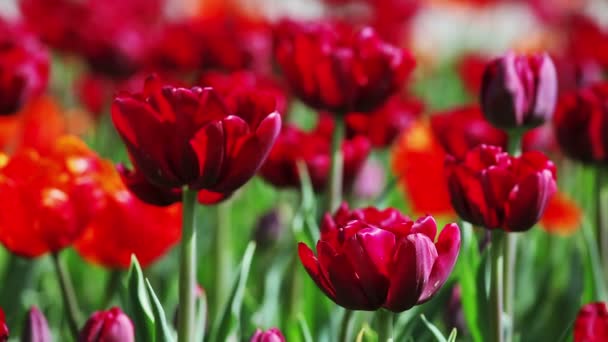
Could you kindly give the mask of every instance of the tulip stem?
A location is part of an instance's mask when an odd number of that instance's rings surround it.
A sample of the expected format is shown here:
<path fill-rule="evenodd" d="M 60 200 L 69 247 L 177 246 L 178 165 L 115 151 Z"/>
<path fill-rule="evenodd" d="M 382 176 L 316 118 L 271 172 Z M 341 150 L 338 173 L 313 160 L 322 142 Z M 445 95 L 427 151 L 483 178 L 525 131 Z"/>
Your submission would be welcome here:
<path fill-rule="evenodd" d="M 345 311 L 340 324 L 340 329 L 338 338 L 338 342 L 347 342 L 348 340 L 348 334 L 350 323 L 351 322 L 354 311 L 353 310 L 345 309 Z"/>
<path fill-rule="evenodd" d="M 390 342 L 394 341 L 393 336 L 393 327 L 395 316 L 395 314 L 385 309 L 381 309 L 376 312 L 377 327 L 378 335 L 378 342 Z"/>
<path fill-rule="evenodd" d="M 58 278 L 64 303 L 64 309 L 65 309 L 70 330 L 75 339 L 78 338 L 81 315 L 77 301 L 72 281 L 66 268 L 59 257 L 59 253 L 57 252 L 52 253 L 52 258 L 55 268 L 56 273 Z"/>
<path fill-rule="evenodd" d="M 197 195 L 196 191 L 184 187 L 183 196 L 183 204 L 182 213 L 183 217 L 182 224 L 182 235 L 180 249 L 180 272 L 179 283 L 178 342 L 188 342 L 193 340 L 194 334 L 195 298 L 196 274 L 196 241 L 195 220 L 194 221 Z"/>
<path fill-rule="evenodd" d="M 503 276 L 504 248 L 503 239 L 505 238 L 503 232 L 495 229 L 492 233 L 492 240 L 490 248 L 491 258 L 491 273 L 490 296 L 489 300 L 491 316 L 492 340 L 496 342 L 504 342 L 504 329 L 502 317 L 503 315 Z"/>
<path fill-rule="evenodd" d="M 596 166 L 595 181 L 595 190 L 594 188 L 596 207 L 596 233 L 599 252 L 603 270 L 604 270 L 604 275 L 608 275 L 608 228 L 604 212 L 606 203 L 603 192 L 606 185 L 606 171 L 602 165 Z"/>
<path fill-rule="evenodd" d="M 339 206 L 342 200 L 343 170 L 343 159 L 342 148 L 341 148 L 345 133 L 345 126 L 342 116 L 338 116 L 335 122 L 335 126 L 332 139 L 331 150 L 331 161 L 329 185 L 327 189 L 328 193 L 327 197 L 328 203 L 327 211 L 334 212 Z"/>
<path fill-rule="evenodd" d="M 215 244 L 214 248 L 215 256 L 215 308 L 219 308 L 223 307 L 224 303 L 227 299 L 230 288 L 230 281 L 232 265 L 231 255 L 230 253 L 232 248 L 230 239 L 231 229 L 231 224 L 230 220 L 231 214 L 230 210 L 231 203 L 228 201 L 217 205 L 217 223 L 215 231 Z"/>

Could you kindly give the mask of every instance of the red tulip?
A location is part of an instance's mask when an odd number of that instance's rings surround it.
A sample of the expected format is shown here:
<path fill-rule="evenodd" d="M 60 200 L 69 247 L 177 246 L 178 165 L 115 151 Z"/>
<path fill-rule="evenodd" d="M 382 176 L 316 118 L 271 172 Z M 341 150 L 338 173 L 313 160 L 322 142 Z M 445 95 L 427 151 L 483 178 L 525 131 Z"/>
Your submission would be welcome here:
<path fill-rule="evenodd" d="M 447 153 L 460 159 L 464 158 L 468 151 L 481 144 L 498 146 L 506 148 L 508 138 L 506 133 L 501 130 L 494 127 L 484 119 L 483 115 L 479 106 L 468 106 L 451 110 L 431 116 L 431 125 L 434 135 Z"/>
<path fill-rule="evenodd" d="M 511 52 L 493 61 L 487 66 L 483 76 L 482 87 L 480 96 L 481 106 L 486 119 L 495 126 L 504 129 L 510 129 L 524 127 L 534 127 L 550 120 L 554 110 L 557 97 L 557 76 L 555 67 L 550 57 L 546 54 L 527 56 L 518 56 Z"/>
<path fill-rule="evenodd" d="M 275 55 L 291 88 L 302 101 L 315 108 L 341 114 L 352 112 L 368 112 L 378 108 L 393 94 L 399 91 L 415 64 L 409 52 L 385 42 L 368 26 L 354 33 L 350 29 L 327 23 L 313 23 L 297 24 L 290 21 L 278 26 L 275 50 Z"/>
<path fill-rule="evenodd" d="M 201 191 L 201 197 L 214 201 L 224 199 L 249 180 L 258 170 L 266 158 L 280 130 L 281 118 L 275 110 L 276 102 L 272 95 L 252 90 L 238 91 L 222 98 L 211 88 L 195 87 L 191 89 L 162 86 L 157 78 L 152 77 L 147 80 L 142 94 L 121 94 L 114 101 L 112 109 L 112 119 L 129 152 L 135 168 L 140 171 L 147 181 L 157 186 L 168 189 L 186 187 Z"/>
<path fill-rule="evenodd" d="M 423 217 L 414 222 L 393 208 L 382 210 L 371 207 L 363 209 L 350 210 L 344 203 L 333 216 L 326 214 L 321 225 L 321 237 L 316 246 L 318 256 L 305 244 L 299 243 L 299 255 L 302 263 L 319 288 L 331 299 L 339 305 L 351 310 L 376 310 L 382 307 L 395 312 L 401 312 L 429 300 L 446 281 L 456 261 L 460 246 L 460 234 L 458 226 L 453 223 L 445 226 L 435 242 L 437 231 L 435 220 L 430 216 Z"/>
<path fill-rule="evenodd" d="M 576 91 L 566 93 L 560 98 L 555 115 L 554 124 L 556 139 L 562 151 L 569 157 L 585 163 L 608 161 L 608 81 Z"/>
<path fill-rule="evenodd" d="M 135 255 L 144 268 L 163 255 L 179 240 L 181 231 L 181 210 L 179 205 L 160 207 L 144 203 L 127 190 L 113 166 L 109 161 L 103 161 L 102 169 L 97 175 L 103 195 L 102 200 L 103 205 L 93 217 L 79 238 L 74 244 L 77 251 L 85 260 L 111 268 L 128 268 L 131 261 L 131 255 Z M 146 240 L 142 238 L 145 234 Z"/>
<path fill-rule="evenodd" d="M 250 342 L 285 342 L 286 340 L 284 336 L 281 331 L 277 328 L 271 328 L 263 332 L 261 329 L 257 329 L 252 337 L 251 336 Z"/>
<path fill-rule="evenodd" d="M 513 157 L 502 151 L 500 147 L 481 145 L 467 153 L 462 162 L 451 156 L 447 156 L 445 165 L 449 191 L 454 208 L 461 218 L 476 225 L 482 226 L 488 229 L 502 229 L 508 231 L 524 231 L 530 229 L 542 216 L 551 198 L 556 191 L 556 170 L 554 164 L 539 152 L 525 152 L 519 157 Z"/>
<path fill-rule="evenodd" d="M 0 170 L 0 189 L 4 195 L 0 199 L 0 241 L 11 252 L 24 257 L 36 257 L 48 252 L 56 252 L 68 246 L 79 237 L 91 218 L 99 208 L 100 191 L 94 174 L 100 166 L 100 159 L 80 141 L 73 137 L 65 137 L 58 140 L 51 153 L 43 155 L 32 149 L 25 149 L 10 157 L 2 156 L 3 164 Z"/>
<path fill-rule="evenodd" d="M 4 342 L 8 341 L 9 334 L 9 330 L 7 325 L 6 324 L 6 319 L 4 311 L 0 308 L 0 342 Z"/>
<path fill-rule="evenodd" d="M 10 24 L 0 19 L 0 115 L 13 114 L 23 108 L 26 103 L 39 96 L 46 90 L 50 71 L 48 51 L 38 42 L 34 36 L 15 24 Z"/>
<path fill-rule="evenodd" d="M 81 331 L 77 342 L 132 342 L 135 340 L 134 335 L 134 327 L 129 317 L 125 314 L 117 307 L 114 307 L 106 311 L 98 311 L 93 313 Z"/>
<path fill-rule="evenodd" d="M 395 139 L 418 118 L 424 109 L 424 105 L 421 101 L 401 99 L 399 96 L 393 96 L 381 107 L 377 110 L 369 114 L 361 113 L 349 113 L 346 117 L 347 136 L 363 135 L 367 137 L 374 147 L 382 148 L 391 145 Z"/>
<path fill-rule="evenodd" d="M 260 170 L 260 175 L 268 182 L 280 188 L 287 187 L 300 187 L 300 178 L 297 167 L 297 163 L 300 159 L 306 166 L 315 191 L 320 192 L 325 188 L 329 177 L 331 136 L 333 128 L 333 122 L 330 117 L 322 116 L 314 132 L 306 132 L 294 126 L 284 126 L 267 160 Z M 369 141 L 365 137 L 358 136 L 352 139 L 345 139 L 342 144 L 342 151 L 344 158 L 344 168 L 343 181 L 346 188 L 350 188 L 367 157 L 371 149 Z"/>
<path fill-rule="evenodd" d="M 574 324 L 573 341 L 576 342 L 602 342 L 608 340 L 608 305 L 604 302 L 597 302 L 595 303 L 590 303 L 582 307 L 578 314 Z"/>

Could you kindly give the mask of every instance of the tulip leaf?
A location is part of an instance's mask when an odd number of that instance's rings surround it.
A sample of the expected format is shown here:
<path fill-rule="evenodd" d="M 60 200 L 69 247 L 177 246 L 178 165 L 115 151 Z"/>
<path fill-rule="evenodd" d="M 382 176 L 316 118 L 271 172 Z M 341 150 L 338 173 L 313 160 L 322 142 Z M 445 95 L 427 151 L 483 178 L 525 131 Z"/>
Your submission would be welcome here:
<path fill-rule="evenodd" d="M 453 328 L 450 334 L 447 339 L 447 342 L 456 342 L 457 334 L 457 329 L 455 328 Z"/>
<path fill-rule="evenodd" d="M 355 341 L 358 342 L 378 342 L 378 337 L 376 332 L 366 323 L 362 327 L 358 333 L 357 333 Z"/>
<path fill-rule="evenodd" d="M 234 336 L 239 330 L 239 321 L 242 304 L 251 265 L 256 245 L 252 240 L 248 245 L 241 262 L 240 271 L 235 278 L 228 300 L 223 309 L 220 317 L 213 329 L 210 341 L 226 341 L 238 337 Z"/>
<path fill-rule="evenodd" d="M 152 305 L 152 309 L 154 317 L 155 337 L 155 342 L 171 342 L 175 341 L 173 334 L 166 320 L 165 312 L 152 287 L 147 278 L 145 281 L 147 286 L 147 293 Z"/>
<path fill-rule="evenodd" d="M 200 296 L 197 296 L 196 301 L 196 308 L 195 331 L 195 341 L 203 341 L 206 332 L 207 320 L 207 299 L 206 295 L 203 290 Z"/>
<path fill-rule="evenodd" d="M 583 302 L 587 303 L 593 301 L 607 300 L 605 284 L 603 280 L 604 273 L 601 264 L 600 257 L 595 239 L 593 235 L 593 229 L 589 221 L 589 220 L 584 219 L 582 229 L 580 229 L 582 249 L 584 256 L 583 261 L 585 280 L 584 282 L 585 286 Z"/>
<path fill-rule="evenodd" d="M 428 321 L 425 315 L 421 313 L 420 317 L 424 323 L 436 339 L 439 342 L 448 342 L 441 332 L 440 331 L 435 325 Z"/>
<path fill-rule="evenodd" d="M 298 324 L 300 329 L 302 340 L 305 342 L 313 342 L 312 333 L 311 335 L 310 329 L 308 325 L 304 316 L 300 314 L 298 316 Z"/>
<path fill-rule="evenodd" d="M 152 311 L 144 278 L 143 273 L 135 255 L 132 255 L 130 268 L 127 277 L 126 291 L 122 291 L 122 297 L 125 308 L 129 316 L 133 321 L 135 327 L 136 341 L 154 341 L 154 315 Z"/>

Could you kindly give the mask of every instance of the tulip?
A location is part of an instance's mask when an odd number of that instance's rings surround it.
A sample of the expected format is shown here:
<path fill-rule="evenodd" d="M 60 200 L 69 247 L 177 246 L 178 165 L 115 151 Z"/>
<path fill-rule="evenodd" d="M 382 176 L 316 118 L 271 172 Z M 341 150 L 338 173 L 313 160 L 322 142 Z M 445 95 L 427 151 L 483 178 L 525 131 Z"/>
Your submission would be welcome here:
<path fill-rule="evenodd" d="M 270 94 L 253 90 L 237 91 L 222 98 L 211 88 L 176 88 L 162 85 L 156 77 L 150 77 L 146 82 L 142 94 L 123 93 L 114 100 L 112 111 L 113 122 L 126 146 L 135 167 L 147 181 L 162 188 L 171 189 L 187 186 L 191 189 L 199 191 L 199 199 L 205 202 L 216 202 L 227 197 L 244 184 L 257 172 L 266 158 L 280 130 L 281 119 L 276 110 L 275 98 Z M 152 199 L 141 198 L 149 203 Z"/>
<path fill-rule="evenodd" d="M 519 157 L 513 157 L 503 151 L 500 147 L 484 145 L 480 145 L 468 153 L 462 162 L 451 156 L 446 157 L 445 168 L 452 205 L 461 218 L 473 224 L 482 226 L 488 229 L 502 229 L 508 231 L 524 231 L 530 229 L 542 216 L 551 198 L 556 191 L 556 166 L 540 152 L 525 152 Z"/>
<path fill-rule="evenodd" d="M 261 329 L 257 329 L 252 337 L 251 336 L 250 342 L 285 342 L 286 340 L 284 336 L 281 331 L 277 328 L 271 328 L 263 332 Z"/>
<path fill-rule="evenodd" d="M 168 206 L 175 203 L 181 202 L 182 198 L 182 191 L 178 188 L 166 188 L 150 183 L 141 172 L 137 168 L 133 170 L 128 169 L 124 164 L 118 164 L 117 169 L 125 185 L 129 190 L 133 194 L 146 203 L 158 206 Z"/>
<path fill-rule="evenodd" d="M 349 112 L 368 112 L 378 108 L 392 95 L 400 89 L 415 64 L 410 53 L 382 40 L 370 26 L 355 32 L 343 26 L 327 23 L 305 23 L 283 22 L 276 30 L 275 56 L 289 84 L 298 98 L 314 108 L 329 111 L 335 114 L 345 114 Z"/>
<path fill-rule="evenodd" d="M 22 108 L 26 103 L 39 96 L 46 90 L 50 71 L 48 50 L 37 41 L 35 37 L 14 24 L 10 24 L 0 19 L 0 55 L 0 115 L 14 114 Z"/>
<path fill-rule="evenodd" d="M 381 195 L 386 185 L 386 171 L 382 164 L 377 159 L 370 158 L 362 167 L 356 178 L 352 188 L 355 198 L 366 200 L 372 200 Z"/>
<path fill-rule="evenodd" d="M 300 177 L 297 166 L 298 161 L 304 162 L 310 176 L 313 188 L 317 192 L 321 192 L 327 187 L 330 169 L 330 154 L 331 136 L 333 129 L 333 120 L 327 116 L 322 116 L 319 120 L 317 127 L 311 132 L 306 132 L 294 126 L 287 125 L 282 130 L 267 160 L 260 170 L 260 175 L 267 181 L 273 185 L 280 188 L 300 186 Z M 345 188 L 349 188 L 353 183 L 359 171 L 370 153 L 371 147 L 368 139 L 361 136 L 357 136 L 351 139 L 344 140 L 342 144 L 342 152 L 344 157 L 343 180 Z"/>
<path fill-rule="evenodd" d="M 4 311 L 0 308 L 0 342 L 4 342 L 8 341 L 9 334 L 9 330 L 7 325 L 6 324 L 6 319 Z"/>
<path fill-rule="evenodd" d="M 504 129 L 529 128 L 537 126 L 551 119 L 557 98 L 557 76 L 554 64 L 548 54 L 542 54 L 530 56 L 518 56 L 511 52 L 493 61 L 487 66 L 483 76 L 480 98 L 481 107 L 486 119 L 496 127 Z"/>
<path fill-rule="evenodd" d="M 253 239 L 260 248 L 264 250 L 274 245 L 279 240 L 283 230 L 283 226 L 279 211 L 275 209 L 273 209 L 260 217 L 257 222 L 253 234 Z"/>
<path fill-rule="evenodd" d="M 593 303 L 589 303 L 581 308 L 576 318 L 573 330 L 573 342 L 599 342 L 608 340 L 608 305 L 604 302 L 597 302 Z"/>
<path fill-rule="evenodd" d="M 585 163 L 604 162 L 608 161 L 608 142 L 606 138 L 608 130 L 608 83 L 604 82 L 576 91 L 566 93 L 560 98 L 555 115 L 554 124 L 554 130 L 558 144 L 566 156 Z"/>
<path fill-rule="evenodd" d="M 21 342 L 51 342 L 52 340 L 51 334 L 48 325 L 47 321 L 44 315 L 37 307 L 33 306 L 28 312 L 26 317 L 24 326 L 22 332 L 21 338 Z"/>
<path fill-rule="evenodd" d="M 106 311 L 98 311 L 93 313 L 81 331 L 78 338 L 78 342 L 132 342 L 135 340 L 134 335 L 134 327 L 129 317 L 117 307 L 114 307 Z"/>
<path fill-rule="evenodd" d="M 393 208 L 381 210 L 372 207 L 361 209 L 351 210 L 344 203 L 333 216 L 326 214 L 321 224 L 321 236 L 316 247 L 318 256 L 304 243 L 299 243 L 298 250 L 300 259 L 308 273 L 322 291 L 338 305 L 354 310 L 376 310 L 383 308 L 398 313 L 429 300 L 441 287 L 447 279 L 456 261 L 460 246 L 460 231 L 455 223 L 445 225 L 436 242 L 437 226 L 433 217 L 425 216 L 414 222 Z"/>

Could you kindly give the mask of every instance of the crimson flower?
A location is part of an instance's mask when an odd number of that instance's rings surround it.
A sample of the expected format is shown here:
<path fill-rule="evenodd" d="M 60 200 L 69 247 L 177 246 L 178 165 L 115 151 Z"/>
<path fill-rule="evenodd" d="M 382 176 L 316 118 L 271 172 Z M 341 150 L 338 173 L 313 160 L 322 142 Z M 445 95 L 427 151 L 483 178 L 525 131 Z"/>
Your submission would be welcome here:
<path fill-rule="evenodd" d="M 451 156 L 446 157 L 445 169 L 452 205 L 461 218 L 476 225 L 482 226 L 488 229 L 502 229 L 508 231 L 524 231 L 530 229 L 542 216 L 551 198 L 556 191 L 556 169 L 554 165 L 546 156 L 539 152 L 526 152 L 518 157 L 513 157 L 503 151 L 500 147 L 484 145 L 480 145 L 466 154 L 465 158 L 461 161 Z"/>
<path fill-rule="evenodd" d="M 100 206 L 100 193 L 95 176 L 101 162 L 94 152 L 88 149 L 84 143 L 73 137 L 64 137 L 58 140 L 52 151 L 44 155 L 32 149 L 24 149 L 9 158 L 3 154 L 0 172 L 0 190 L 5 196 L 0 197 L 0 242 L 12 253 L 26 257 L 36 257 L 48 252 L 57 252 L 69 245 L 78 238 Z"/>
<path fill-rule="evenodd" d="M 6 22 L 0 18 L 0 115 L 12 114 L 18 111 L 32 99 L 41 95 L 46 89 L 50 71 L 48 51 L 36 39 L 33 35 L 17 25 Z"/>
<path fill-rule="evenodd" d="M 483 112 L 488 121 L 497 127 L 505 129 L 524 127 L 528 128 L 537 126 L 551 119 L 557 98 L 557 76 L 554 64 L 547 54 L 520 56 L 511 52 L 489 63 L 484 72 L 480 97 L 480 101 Z"/>
<path fill-rule="evenodd" d="M 257 329 L 252 337 L 251 336 L 250 342 L 285 342 L 286 340 L 284 336 L 281 331 L 277 328 L 271 328 L 263 332 L 261 329 Z"/>
<path fill-rule="evenodd" d="M 0 342 L 4 342 L 8 341 L 9 334 L 9 330 L 7 325 L 6 324 L 6 319 L 4 311 L 0 308 Z"/>
<path fill-rule="evenodd" d="M 331 137 L 333 126 L 333 120 L 329 117 L 324 115 L 319 118 L 318 126 L 311 132 L 306 132 L 294 126 L 288 125 L 284 126 L 267 160 L 260 170 L 260 175 L 268 182 L 279 188 L 300 186 L 300 177 L 297 166 L 299 160 L 303 161 L 307 168 L 314 190 L 319 193 L 325 189 L 329 176 L 331 156 L 330 157 Z M 357 136 L 351 139 L 344 140 L 342 144 L 342 151 L 344 158 L 344 169 L 343 180 L 345 189 L 350 188 L 370 152 L 371 148 L 369 141 L 365 137 Z"/>
<path fill-rule="evenodd" d="M 301 262 L 318 287 L 331 299 L 339 305 L 351 310 L 376 310 L 382 307 L 394 312 L 401 312 L 429 300 L 446 281 L 456 261 L 460 246 L 460 232 L 458 226 L 453 223 L 445 226 L 435 242 L 437 231 L 436 223 L 433 217 L 425 216 L 414 222 L 393 208 L 380 210 L 373 207 L 351 210 L 344 203 L 333 216 L 325 214 L 321 226 L 321 237 L 316 246 L 317 257 L 305 243 L 300 243 L 298 249 Z"/>
<path fill-rule="evenodd" d="M 573 342 L 599 342 L 608 340 L 608 305 L 604 302 L 596 302 L 594 303 L 590 303 L 582 307 L 579 312 L 575 321 L 573 331 Z"/>
<path fill-rule="evenodd" d="M 134 335 L 134 327 L 129 317 L 117 307 L 114 307 L 106 311 L 98 311 L 93 313 L 81 331 L 78 338 L 78 342 L 93 342 L 116 341 L 132 342 L 135 340 Z"/>
<path fill-rule="evenodd" d="M 349 113 L 346 117 L 347 136 L 363 135 L 367 137 L 375 148 L 389 147 L 397 137 L 406 129 L 411 126 L 417 117 L 419 117 L 424 109 L 424 105 L 421 101 L 413 99 L 403 99 L 398 96 L 393 96 L 387 100 L 387 102 L 378 109 L 371 113 Z"/>
<path fill-rule="evenodd" d="M 145 179 L 154 186 L 169 189 L 180 188 L 186 186 L 199 191 L 199 198 L 215 202 L 225 198 L 249 180 L 260 169 L 280 131 L 282 117 L 275 111 L 276 99 L 270 94 L 253 90 L 237 91 L 222 98 L 214 89 L 195 87 L 191 89 L 163 86 L 157 78 L 151 77 L 146 81 L 143 92 L 139 94 L 122 93 L 115 98 L 112 109 L 112 118 L 115 126 L 126 145 L 136 170 L 140 171 Z M 152 203 L 153 199 L 141 198 Z"/>
<path fill-rule="evenodd" d="M 576 160 L 587 163 L 608 161 L 608 141 L 606 132 L 608 131 L 608 81 L 575 91 L 563 94 L 558 104 L 554 120 L 554 130 L 558 144 L 565 155 Z"/>
<path fill-rule="evenodd" d="M 400 89 L 413 68 L 415 63 L 410 53 L 405 50 L 392 45 L 382 40 L 371 27 L 367 27 L 355 32 L 343 26 L 327 23 L 304 23 L 284 22 L 276 28 L 275 56 L 287 80 L 294 92 L 302 101 L 315 108 L 341 114 L 352 112 L 369 112 L 381 106 L 389 97 Z"/>

